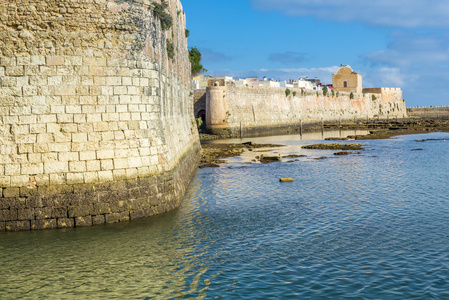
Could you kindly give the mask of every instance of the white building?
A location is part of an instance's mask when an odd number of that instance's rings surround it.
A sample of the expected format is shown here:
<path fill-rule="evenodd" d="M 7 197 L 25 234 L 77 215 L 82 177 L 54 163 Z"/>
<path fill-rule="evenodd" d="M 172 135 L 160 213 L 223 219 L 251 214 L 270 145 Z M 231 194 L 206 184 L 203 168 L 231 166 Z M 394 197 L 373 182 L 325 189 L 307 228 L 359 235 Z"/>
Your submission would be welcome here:
<path fill-rule="evenodd" d="M 294 87 L 297 88 L 302 88 L 308 90 L 313 90 L 313 86 L 311 82 L 306 80 L 304 77 L 300 77 L 294 84 Z"/>
<path fill-rule="evenodd" d="M 258 78 L 254 78 L 256 77 L 253 78 L 239 79 L 235 81 L 235 85 L 238 86 L 259 86 L 259 82 Z"/>
<path fill-rule="evenodd" d="M 273 79 L 267 79 L 267 77 L 264 77 L 262 81 L 259 81 L 259 86 L 270 87 L 280 87 L 280 82 L 278 82 Z"/>
<path fill-rule="evenodd" d="M 287 80 L 289 81 L 281 81 L 280 83 L 280 87 L 287 88 L 294 88 L 294 82 L 291 80 Z"/>

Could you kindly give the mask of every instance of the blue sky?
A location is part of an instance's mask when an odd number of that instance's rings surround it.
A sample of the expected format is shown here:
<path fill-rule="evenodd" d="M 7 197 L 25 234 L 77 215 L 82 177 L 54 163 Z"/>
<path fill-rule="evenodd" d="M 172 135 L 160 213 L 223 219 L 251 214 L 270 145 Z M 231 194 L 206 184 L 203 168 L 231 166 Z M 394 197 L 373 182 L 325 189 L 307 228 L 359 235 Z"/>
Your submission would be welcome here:
<path fill-rule="evenodd" d="M 318 77 L 326 84 L 331 83 L 332 73 L 336 72 L 340 64 L 349 64 L 352 68 L 363 76 L 363 87 L 399 87 L 403 89 L 404 97 L 408 106 L 449 106 L 447 87 L 449 79 L 449 2 L 445 0 L 381 0 L 371 1 L 349 0 L 230 0 L 223 1 L 209 0 L 181 0 L 187 16 L 187 27 L 190 31 L 189 47 L 197 47 L 203 54 L 203 64 L 211 75 L 228 75 L 236 77 L 265 76 L 279 80 L 296 79 L 301 76 Z"/>

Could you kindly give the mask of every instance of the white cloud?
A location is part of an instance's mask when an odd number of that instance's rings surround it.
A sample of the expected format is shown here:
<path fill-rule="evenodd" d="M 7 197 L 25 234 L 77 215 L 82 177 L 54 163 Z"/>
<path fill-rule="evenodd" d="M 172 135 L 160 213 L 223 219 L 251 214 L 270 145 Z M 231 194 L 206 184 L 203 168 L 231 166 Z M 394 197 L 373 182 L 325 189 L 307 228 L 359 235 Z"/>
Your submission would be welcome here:
<path fill-rule="evenodd" d="M 278 11 L 284 14 L 294 16 L 313 16 L 325 20 L 330 20 L 348 22 L 354 22 L 379 26 L 388 26 L 400 28 L 445 28 L 449 27 L 449 6 L 446 0 L 376 0 L 374 1 L 352 0 L 262 0 L 252 0 L 252 8 L 269 11 Z"/>
<path fill-rule="evenodd" d="M 373 64 L 383 64 L 391 66 L 398 66 L 404 68 L 411 66 L 432 66 L 444 64 L 449 62 L 449 36 L 432 33 L 424 33 L 395 32 L 390 36 L 394 39 L 387 47 L 387 49 L 378 51 L 366 55 L 363 57 Z"/>
<path fill-rule="evenodd" d="M 405 86 L 406 82 L 410 82 L 413 78 L 409 75 L 403 74 L 400 68 L 381 67 L 377 69 L 366 71 L 361 72 L 363 77 L 363 83 L 362 83 L 364 87 L 401 87 L 401 88 Z"/>
<path fill-rule="evenodd" d="M 368 71 L 363 80 L 364 86 L 397 86 L 403 89 L 404 97 L 407 101 L 407 105 L 413 106 L 430 104 L 437 105 L 447 105 L 445 94 L 445 87 L 449 79 L 449 74 L 447 71 L 449 68 L 449 35 L 437 32 L 424 32 L 395 31 L 391 35 L 392 42 L 387 45 L 386 49 L 366 54 L 362 58 L 365 62 L 375 68 L 375 70 Z"/>

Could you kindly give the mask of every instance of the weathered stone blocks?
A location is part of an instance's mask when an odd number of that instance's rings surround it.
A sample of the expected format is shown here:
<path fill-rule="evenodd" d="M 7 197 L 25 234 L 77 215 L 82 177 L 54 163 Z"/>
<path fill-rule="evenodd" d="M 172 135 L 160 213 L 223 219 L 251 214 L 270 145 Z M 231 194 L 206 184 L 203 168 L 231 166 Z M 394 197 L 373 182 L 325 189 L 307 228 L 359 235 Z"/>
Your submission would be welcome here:
<path fill-rule="evenodd" d="M 129 212 L 118 212 L 114 213 L 106 214 L 105 217 L 106 223 L 114 223 L 118 222 L 127 221 L 130 219 L 129 214 Z"/>
<path fill-rule="evenodd" d="M 83 217 L 79 217 L 75 218 L 75 227 L 82 227 L 91 226 L 93 225 L 92 220 L 92 216 L 85 216 Z"/>
<path fill-rule="evenodd" d="M 20 193 L 20 189 L 17 187 L 12 188 L 12 187 L 10 188 L 4 188 L 3 191 L 3 197 L 5 198 L 9 198 L 18 197 Z"/>
<path fill-rule="evenodd" d="M 170 1 L 168 11 L 173 16 L 174 24 L 169 35 L 176 46 L 174 59 L 168 58 L 165 45 L 167 36 L 149 7 L 152 1 L 122 2 L 111 1 L 45 1 L 45 8 L 63 14 L 64 18 L 58 19 L 58 30 L 34 30 L 48 27 L 54 20 L 54 16 L 41 9 L 31 12 L 31 7 L 41 6 L 42 2 L 35 0 L 7 0 L 0 3 L 0 11 L 9 11 L 0 18 L 0 159 L 0 231 L 31 230 L 84 226 L 121 221 L 160 213 L 177 205 L 195 169 L 199 156 L 198 136 L 194 126 L 192 106 L 190 100 L 190 69 L 185 32 L 185 19 L 180 1 Z M 174 176 L 181 179 L 166 185 L 165 180 Z M 88 10 L 96 11 L 95 18 L 84 12 Z M 170 200 L 174 205 L 159 205 Z"/>
<path fill-rule="evenodd" d="M 102 224 L 106 223 L 105 219 L 105 215 L 96 215 L 92 217 L 92 224 L 95 225 Z"/>
<path fill-rule="evenodd" d="M 35 215 L 35 209 L 33 208 L 19 208 L 17 212 L 17 219 L 20 220 L 33 220 Z"/>
<path fill-rule="evenodd" d="M 4 199 L 0 203 L 3 205 L 0 210 L 0 231 L 36 230 L 56 228 L 77 227 L 87 226 L 105 223 L 115 223 L 162 213 L 178 206 L 180 202 L 178 194 L 182 195 L 196 167 L 196 162 L 199 158 L 199 151 L 190 151 L 173 170 L 163 174 L 149 177 L 138 177 L 134 179 L 127 179 L 95 185 L 85 184 L 52 186 L 48 187 L 40 187 L 24 197 L 16 197 L 10 198 L 6 207 Z M 176 182 L 171 178 L 177 178 Z"/>
<path fill-rule="evenodd" d="M 26 231 L 31 229 L 31 221 L 27 220 L 29 221 L 11 221 L 5 222 L 5 230 L 8 231 Z"/>
<path fill-rule="evenodd" d="M 57 228 L 70 228 L 75 227 L 75 220 L 72 218 L 58 218 L 57 221 Z"/>
<path fill-rule="evenodd" d="M 52 207 L 44 207 L 40 208 L 36 208 L 35 211 L 35 217 L 37 220 L 42 219 L 47 219 L 51 218 L 52 214 Z"/>
<path fill-rule="evenodd" d="M 31 223 L 31 229 L 34 230 L 52 229 L 57 228 L 57 220 L 55 219 L 38 219 L 36 220 L 32 220 Z"/>

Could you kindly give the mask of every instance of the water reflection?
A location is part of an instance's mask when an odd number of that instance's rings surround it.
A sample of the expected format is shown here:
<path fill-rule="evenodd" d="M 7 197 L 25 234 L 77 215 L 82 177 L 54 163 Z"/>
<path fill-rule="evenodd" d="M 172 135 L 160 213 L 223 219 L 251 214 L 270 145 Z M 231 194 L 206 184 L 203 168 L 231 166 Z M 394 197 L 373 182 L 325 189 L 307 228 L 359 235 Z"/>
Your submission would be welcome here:
<path fill-rule="evenodd" d="M 159 299 L 182 298 L 247 298 L 406 299 L 448 298 L 449 258 L 447 251 L 449 244 L 449 200 L 445 180 L 449 167 L 447 160 L 448 143 L 441 142 L 421 143 L 422 151 L 413 151 L 419 137 L 408 136 L 390 140 L 365 141 L 371 148 L 360 155 L 336 157 L 329 151 L 319 152 L 308 150 L 308 156 L 297 161 L 264 165 L 236 159 L 226 166 L 199 170 L 178 210 L 159 216 L 127 223 L 53 231 L 9 233 L 0 235 L 0 299 L 31 298 L 75 299 L 84 298 L 108 298 Z M 315 141 L 296 140 L 289 136 L 282 136 L 279 140 L 271 139 L 270 143 L 286 143 L 288 151 L 306 151 L 299 146 Z M 279 177 L 288 175 L 294 178 L 293 183 L 279 183 Z M 449 134 L 439 133 L 427 136 L 433 138 L 449 138 Z M 314 156 L 325 156 L 324 160 L 314 160 Z"/>
<path fill-rule="evenodd" d="M 36 232 L 23 232 L 1 235 L 0 270 L 0 293 L 2 299 L 15 298 L 80 298 L 84 296 L 101 295 L 107 298 L 123 298 L 131 294 L 133 298 L 160 297 L 165 299 L 193 292 L 201 294 L 197 287 L 201 274 L 207 271 L 207 264 L 204 260 L 209 247 L 204 242 L 204 235 L 201 231 L 207 228 L 207 220 L 203 218 L 199 223 L 196 217 L 204 204 L 201 195 L 201 185 L 197 179 L 188 190 L 192 201 L 180 210 L 152 218 L 126 223 L 76 229 Z"/>
<path fill-rule="evenodd" d="M 300 145 L 301 144 L 309 143 L 315 140 L 323 140 L 327 138 L 345 138 L 349 136 L 358 135 L 364 135 L 369 134 L 369 131 L 363 130 L 327 130 L 323 132 L 307 132 L 300 135 L 299 134 L 259 137 L 244 138 L 240 139 L 239 138 L 231 139 L 217 140 L 207 141 L 210 143 L 242 143 L 251 141 L 255 143 L 264 144 L 276 143 L 281 144 L 289 145 L 296 144 Z"/>

